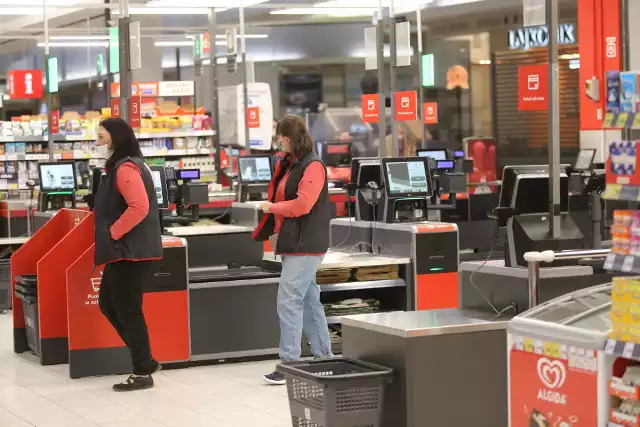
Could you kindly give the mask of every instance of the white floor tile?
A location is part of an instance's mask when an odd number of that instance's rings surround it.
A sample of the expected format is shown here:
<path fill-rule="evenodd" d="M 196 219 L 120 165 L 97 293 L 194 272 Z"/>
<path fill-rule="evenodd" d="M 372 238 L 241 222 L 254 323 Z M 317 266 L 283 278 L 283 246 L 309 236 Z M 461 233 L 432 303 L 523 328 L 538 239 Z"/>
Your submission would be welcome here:
<path fill-rule="evenodd" d="M 0 336 L 7 338 L 0 340 L 0 427 L 263 427 L 291 427 L 286 388 L 264 386 L 262 376 L 274 369 L 276 362 L 272 361 L 195 367 L 177 370 L 164 370 L 154 376 L 155 385 L 153 389 L 130 393 L 117 393 L 112 391 L 112 385 L 123 380 L 126 376 L 97 377 L 72 380 L 68 375 L 68 365 L 40 366 L 37 358 L 28 353 L 18 355 L 13 352 L 11 314 L 0 314 Z"/>

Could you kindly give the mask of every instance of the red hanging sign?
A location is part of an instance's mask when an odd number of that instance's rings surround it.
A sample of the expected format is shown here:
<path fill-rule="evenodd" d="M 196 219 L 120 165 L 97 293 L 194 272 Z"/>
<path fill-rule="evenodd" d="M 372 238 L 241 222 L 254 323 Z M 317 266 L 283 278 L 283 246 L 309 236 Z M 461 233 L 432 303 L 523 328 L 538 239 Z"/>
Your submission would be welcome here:
<path fill-rule="evenodd" d="M 362 118 L 363 122 L 368 123 L 375 123 L 379 122 L 380 118 L 379 94 L 366 94 L 362 95 L 361 104 L 362 114 Z"/>
<path fill-rule="evenodd" d="M 396 121 L 408 121 L 417 120 L 417 91 L 404 91 L 402 92 L 395 92 L 395 117 Z"/>
<path fill-rule="evenodd" d="M 259 128 L 260 126 L 260 118 L 259 107 L 255 106 L 253 107 L 248 107 L 246 112 L 247 116 L 248 127 L 251 128 Z"/>
<path fill-rule="evenodd" d="M 51 134 L 58 134 L 60 131 L 59 114 L 59 110 L 53 110 L 51 113 L 49 128 L 49 132 L 51 132 Z"/>
<path fill-rule="evenodd" d="M 598 426 L 598 403 L 597 358 L 593 350 L 578 349 L 572 348 L 568 350 L 565 346 L 563 359 L 516 349 L 510 351 L 510 427 L 518 427 L 541 426 L 545 425 Z"/>
<path fill-rule="evenodd" d="M 118 98 L 111 98 L 110 103 L 111 117 L 115 118 L 116 117 L 120 117 L 120 99 Z"/>
<path fill-rule="evenodd" d="M 206 56 L 210 55 L 211 51 L 211 41 L 210 36 L 208 32 L 207 32 L 202 35 L 202 54 Z"/>
<path fill-rule="evenodd" d="M 141 128 L 141 98 L 138 96 L 134 96 L 130 98 L 129 107 L 129 123 L 132 128 Z"/>
<path fill-rule="evenodd" d="M 13 99 L 39 99 L 43 97 L 43 93 L 42 71 L 38 69 L 31 69 L 29 70 L 11 70 L 8 74 L 8 88 L 9 96 Z"/>
<path fill-rule="evenodd" d="M 548 64 L 537 64 L 535 65 L 528 65 L 520 66 L 518 70 L 518 109 L 521 111 L 540 111 L 548 109 Z"/>
<path fill-rule="evenodd" d="M 423 108 L 424 120 L 424 124 L 438 124 L 438 102 L 430 102 L 428 103 L 424 103 Z"/>

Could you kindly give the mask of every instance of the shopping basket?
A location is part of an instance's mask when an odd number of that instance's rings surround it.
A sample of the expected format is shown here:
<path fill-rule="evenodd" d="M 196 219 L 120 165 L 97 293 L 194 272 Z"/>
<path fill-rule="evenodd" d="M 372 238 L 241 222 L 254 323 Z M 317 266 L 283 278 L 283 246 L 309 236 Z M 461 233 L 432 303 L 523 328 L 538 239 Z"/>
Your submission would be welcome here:
<path fill-rule="evenodd" d="M 392 381 L 393 370 L 388 368 L 352 359 L 335 358 L 282 364 L 277 366 L 277 370 L 286 376 L 292 422 L 294 427 L 380 427 L 383 398 L 385 385 Z"/>
<path fill-rule="evenodd" d="M 9 259 L 1 259 L 0 262 L 0 312 L 11 309 L 12 307 L 11 280 L 10 261 Z"/>

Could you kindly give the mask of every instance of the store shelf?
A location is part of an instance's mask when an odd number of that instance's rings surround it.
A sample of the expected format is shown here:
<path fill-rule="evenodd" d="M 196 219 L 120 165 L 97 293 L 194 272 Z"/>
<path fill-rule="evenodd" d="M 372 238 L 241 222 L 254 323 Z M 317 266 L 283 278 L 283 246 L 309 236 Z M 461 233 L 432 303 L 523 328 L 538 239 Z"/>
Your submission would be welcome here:
<path fill-rule="evenodd" d="M 393 279 L 389 280 L 362 281 L 333 284 L 323 284 L 319 285 L 322 292 L 346 291 L 351 290 L 361 290 L 374 289 L 398 287 L 405 287 L 406 283 L 401 279 Z"/>
<path fill-rule="evenodd" d="M 343 316 L 330 316 L 328 317 L 327 318 L 327 324 L 330 325 L 341 324 L 341 317 Z"/>
<path fill-rule="evenodd" d="M 631 185 L 615 184 L 609 183 L 606 187 L 603 198 L 609 200 L 618 200 L 636 202 L 640 202 L 640 186 Z"/>
<path fill-rule="evenodd" d="M 631 343 L 612 339 L 609 339 L 605 347 L 605 354 L 620 357 L 631 360 L 640 361 L 640 344 Z"/>
<path fill-rule="evenodd" d="M 145 157 L 176 157 L 198 155 L 212 155 L 213 153 L 212 149 L 182 149 L 162 150 L 142 149 L 142 152 Z"/>
<path fill-rule="evenodd" d="M 630 415 L 619 411 L 615 409 L 611 409 L 611 420 L 608 425 L 611 426 L 628 426 L 626 427 L 633 426 L 640 426 L 640 417 L 634 415 Z"/>
<path fill-rule="evenodd" d="M 163 132 L 152 132 L 136 133 L 137 139 L 169 138 L 184 137 L 203 137 L 216 135 L 214 130 L 181 130 L 183 131 Z M 7 142 L 17 142 L 34 143 L 47 142 L 49 137 L 45 135 L 43 136 L 0 136 L 0 143 Z M 97 136 L 95 135 L 88 135 L 54 135 L 54 142 L 94 141 Z"/>
<path fill-rule="evenodd" d="M 603 121 L 603 129 L 640 129 L 640 113 L 607 113 Z"/>
<path fill-rule="evenodd" d="M 640 273 L 640 258 L 632 255 L 619 255 L 614 253 L 610 253 L 607 257 L 603 266 L 605 270 L 625 272 L 626 273 Z"/>
<path fill-rule="evenodd" d="M 631 400 L 640 401 L 640 387 L 626 384 L 624 384 L 622 380 L 618 378 L 609 381 L 609 394 L 620 398 L 624 400 Z"/>

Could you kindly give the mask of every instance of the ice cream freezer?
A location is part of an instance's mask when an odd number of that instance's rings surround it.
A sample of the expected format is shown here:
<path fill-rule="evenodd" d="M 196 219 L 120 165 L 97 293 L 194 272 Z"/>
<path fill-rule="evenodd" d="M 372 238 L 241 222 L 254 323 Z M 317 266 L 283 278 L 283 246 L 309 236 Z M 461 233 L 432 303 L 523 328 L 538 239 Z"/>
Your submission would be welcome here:
<path fill-rule="evenodd" d="M 509 427 L 567 427 L 582 426 L 605 427 L 609 424 L 611 400 L 608 389 L 614 358 L 605 354 L 611 326 L 610 314 L 611 302 L 611 284 L 606 284 L 584 289 L 555 299 L 527 311 L 511 320 L 507 328 L 508 338 Z"/>

